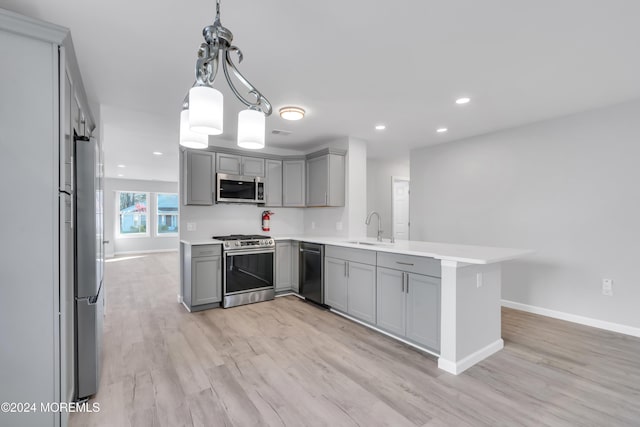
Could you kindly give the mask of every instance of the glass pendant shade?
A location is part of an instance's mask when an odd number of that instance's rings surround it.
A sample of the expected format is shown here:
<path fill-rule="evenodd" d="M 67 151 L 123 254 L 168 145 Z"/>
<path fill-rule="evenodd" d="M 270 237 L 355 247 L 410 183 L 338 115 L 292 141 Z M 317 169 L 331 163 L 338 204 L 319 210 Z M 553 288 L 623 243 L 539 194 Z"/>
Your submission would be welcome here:
<path fill-rule="evenodd" d="M 180 118 L 180 145 L 190 148 L 201 149 L 208 147 L 208 135 L 191 131 L 189 125 L 189 109 L 185 109 L 181 111 Z"/>
<path fill-rule="evenodd" d="M 221 92 L 209 86 L 194 86 L 189 91 L 189 123 L 191 131 L 209 135 L 218 135 L 223 133 L 223 96 Z"/>
<path fill-rule="evenodd" d="M 239 112 L 238 119 L 237 145 L 242 148 L 251 149 L 260 149 L 265 147 L 265 134 L 266 120 L 265 115 L 263 112 L 256 110 L 249 109 Z"/>

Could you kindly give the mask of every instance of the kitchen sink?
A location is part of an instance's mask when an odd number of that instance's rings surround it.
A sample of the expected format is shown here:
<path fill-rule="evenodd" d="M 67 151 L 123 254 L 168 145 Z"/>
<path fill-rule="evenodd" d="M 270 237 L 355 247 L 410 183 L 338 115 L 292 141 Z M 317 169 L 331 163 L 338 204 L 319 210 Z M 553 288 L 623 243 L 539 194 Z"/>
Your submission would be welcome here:
<path fill-rule="evenodd" d="M 362 245 L 369 246 L 389 246 L 394 244 L 390 242 L 380 242 L 360 241 L 348 241 L 345 243 L 352 244 Z"/>

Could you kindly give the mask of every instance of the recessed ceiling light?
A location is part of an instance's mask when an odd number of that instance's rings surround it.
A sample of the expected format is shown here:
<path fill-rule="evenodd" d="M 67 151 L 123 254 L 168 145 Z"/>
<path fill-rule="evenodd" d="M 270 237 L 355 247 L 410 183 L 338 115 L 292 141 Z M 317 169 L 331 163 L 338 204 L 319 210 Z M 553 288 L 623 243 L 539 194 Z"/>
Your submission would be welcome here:
<path fill-rule="evenodd" d="M 377 130 L 385 130 L 386 128 L 386 126 L 382 124 L 378 124 L 380 125 L 376 125 L 375 128 Z"/>
<path fill-rule="evenodd" d="M 284 107 L 279 110 L 279 114 L 283 119 L 292 121 L 299 120 L 303 118 L 305 114 L 305 110 L 299 107 L 289 106 L 288 107 Z"/>
<path fill-rule="evenodd" d="M 154 151 L 153 154 L 154 155 L 159 156 L 163 155 L 163 153 L 158 151 Z"/>
<path fill-rule="evenodd" d="M 466 104 L 470 102 L 470 98 L 466 97 L 461 97 L 463 98 L 457 98 L 455 102 L 460 105 Z"/>
<path fill-rule="evenodd" d="M 123 164 L 118 164 L 117 167 L 120 168 L 124 168 L 127 167 Z"/>
<path fill-rule="evenodd" d="M 444 127 L 442 127 L 435 130 L 439 133 L 444 133 L 448 131 L 448 128 Z"/>
<path fill-rule="evenodd" d="M 121 174 L 116 175 L 119 177 L 123 177 L 125 175 Z"/>

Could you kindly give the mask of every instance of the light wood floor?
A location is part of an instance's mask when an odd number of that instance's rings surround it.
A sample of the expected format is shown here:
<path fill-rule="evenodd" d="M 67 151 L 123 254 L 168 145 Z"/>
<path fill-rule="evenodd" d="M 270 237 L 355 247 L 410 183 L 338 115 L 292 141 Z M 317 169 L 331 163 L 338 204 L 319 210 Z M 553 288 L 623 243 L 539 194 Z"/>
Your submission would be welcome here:
<path fill-rule="evenodd" d="M 178 285 L 178 255 L 173 252 L 119 260 L 106 264 L 107 314 L 105 321 L 104 358 L 100 390 L 92 401 L 100 402 L 100 413 L 72 415 L 71 426 L 307 426 L 520 426 L 640 426 L 640 339 L 585 327 L 504 308 L 503 313 L 503 333 L 505 349 L 457 377 L 437 369 L 436 359 L 292 296 L 252 305 L 189 314 L 176 300 Z"/>

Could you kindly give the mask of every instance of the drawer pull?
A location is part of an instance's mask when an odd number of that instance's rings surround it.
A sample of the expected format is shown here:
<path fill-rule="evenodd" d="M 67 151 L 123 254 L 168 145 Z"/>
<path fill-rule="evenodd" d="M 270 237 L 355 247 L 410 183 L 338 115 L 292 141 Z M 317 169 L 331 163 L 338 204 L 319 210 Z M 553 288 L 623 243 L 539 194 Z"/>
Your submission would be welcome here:
<path fill-rule="evenodd" d="M 214 251 L 204 251 L 202 252 L 198 252 L 198 255 L 206 255 L 213 254 L 216 252 Z"/>
<path fill-rule="evenodd" d="M 414 266 L 414 264 L 413 263 L 409 263 L 405 262 L 396 261 L 397 264 L 405 265 L 410 266 Z"/>

